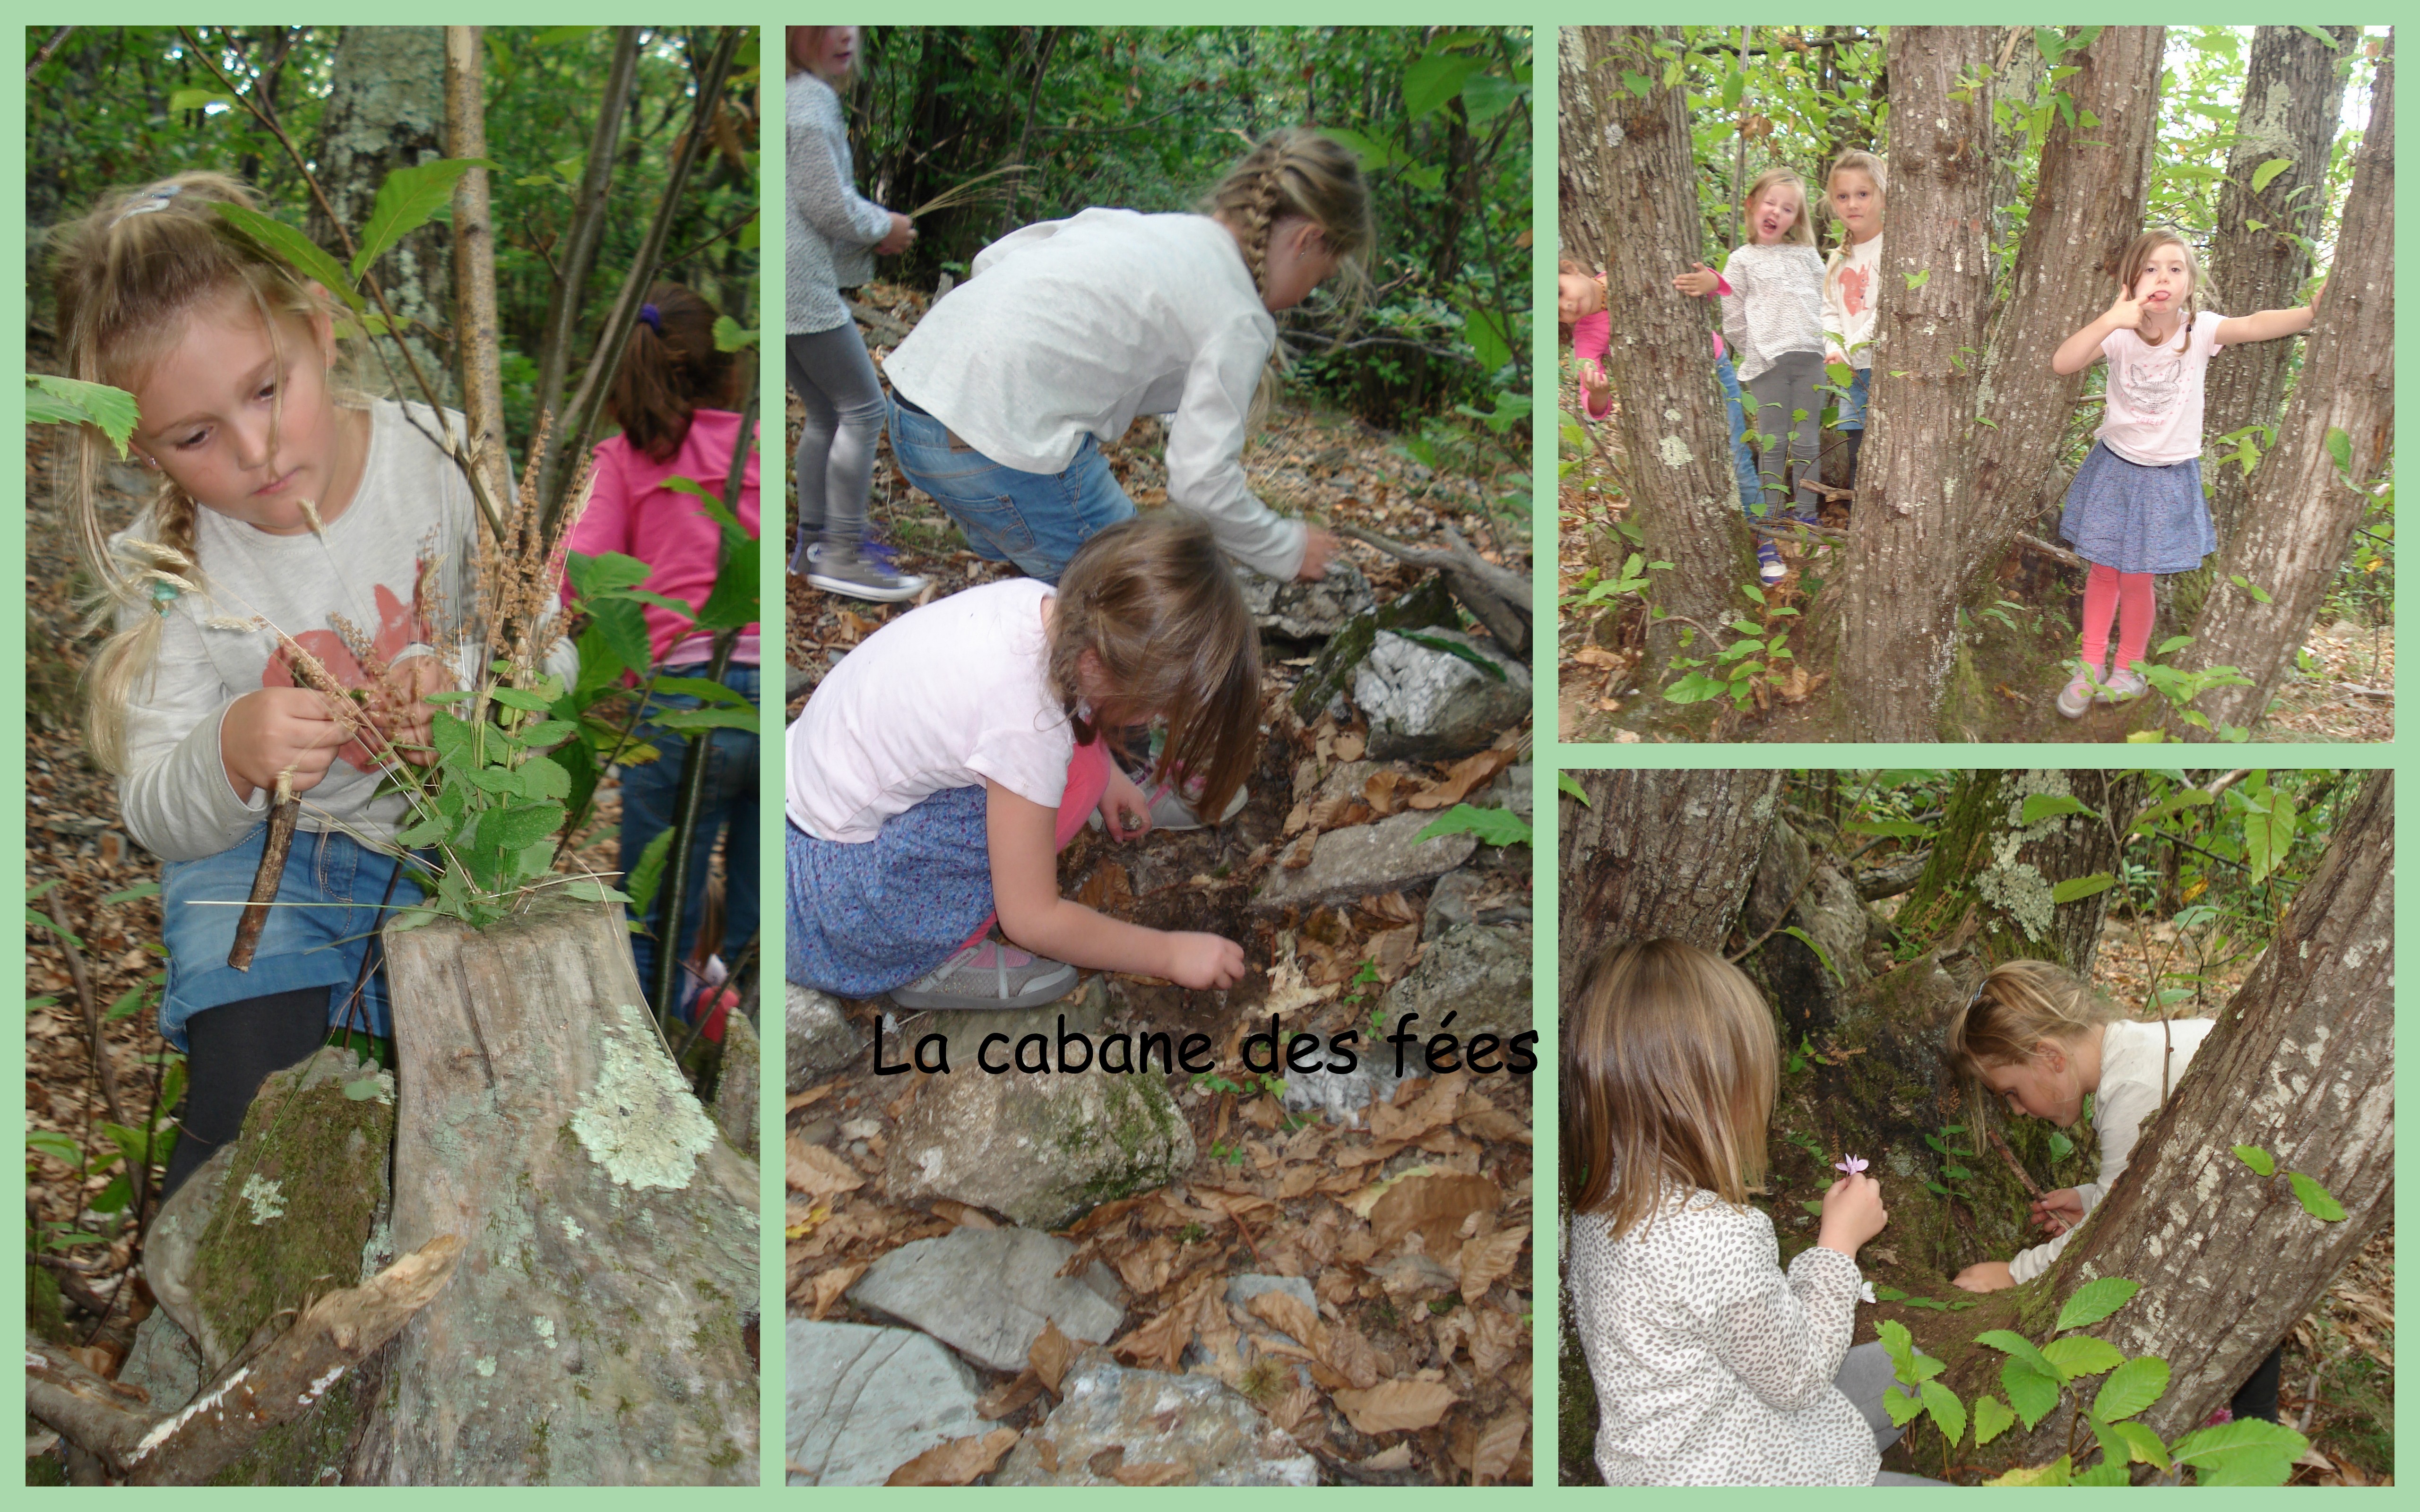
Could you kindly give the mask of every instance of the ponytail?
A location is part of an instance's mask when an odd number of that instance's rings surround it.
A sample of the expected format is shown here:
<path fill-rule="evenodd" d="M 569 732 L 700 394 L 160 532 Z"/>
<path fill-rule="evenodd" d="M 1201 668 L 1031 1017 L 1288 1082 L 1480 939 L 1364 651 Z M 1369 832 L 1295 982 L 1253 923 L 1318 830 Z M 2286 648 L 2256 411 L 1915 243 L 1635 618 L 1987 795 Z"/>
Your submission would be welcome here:
<path fill-rule="evenodd" d="M 720 313 L 705 300 L 682 285 L 663 282 L 653 286 L 635 324 L 606 401 L 609 411 L 633 447 L 659 463 L 670 461 L 685 440 L 695 410 L 728 394 L 735 357 L 717 348 L 713 328 Z"/>

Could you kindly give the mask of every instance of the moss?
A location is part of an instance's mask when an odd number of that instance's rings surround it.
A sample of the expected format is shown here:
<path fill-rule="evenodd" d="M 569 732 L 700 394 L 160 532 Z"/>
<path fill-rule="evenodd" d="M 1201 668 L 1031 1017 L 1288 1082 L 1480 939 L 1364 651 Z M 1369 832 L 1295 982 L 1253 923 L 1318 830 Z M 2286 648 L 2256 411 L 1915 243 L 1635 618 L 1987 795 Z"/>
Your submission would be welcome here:
<path fill-rule="evenodd" d="M 69 1484 L 64 1463 L 56 1453 L 53 1452 L 28 1458 L 25 1461 L 24 1484 L 29 1487 L 65 1486 Z"/>
<path fill-rule="evenodd" d="M 318 1405 L 302 1417 L 262 1432 L 235 1461 L 205 1483 L 219 1486 L 308 1486 L 341 1484 L 362 1420 L 368 1389 L 356 1371 L 350 1371 L 321 1396 Z"/>

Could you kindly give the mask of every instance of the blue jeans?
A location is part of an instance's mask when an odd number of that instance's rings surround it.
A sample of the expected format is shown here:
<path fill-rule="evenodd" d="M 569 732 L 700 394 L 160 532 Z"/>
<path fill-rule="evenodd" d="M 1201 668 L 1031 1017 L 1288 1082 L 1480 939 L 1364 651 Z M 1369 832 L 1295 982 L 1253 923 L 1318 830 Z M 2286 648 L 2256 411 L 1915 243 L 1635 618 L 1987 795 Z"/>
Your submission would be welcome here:
<path fill-rule="evenodd" d="M 1728 353 L 1717 360 L 1716 376 L 1726 398 L 1734 464 L 1744 511 L 1751 519 L 1763 518 L 1761 483 L 1753 449 L 1747 444 L 1744 393 Z"/>
<path fill-rule="evenodd" d="M 1834 428 L 1844 431 L 1858 431 L 1866 428 L 1866 416 L 1871 378 L 1871 368 L 1857 370 L 1846 394 L 1838 400 L 1838 415 Z"/>
<path fill-rule="evenodd" d="M 723 927 L 718 952 L 729 966 L 758 931 L 760 836 L 758 830 L 760 736 L 745 730 L 714 730 L 709 737 L 698 830 L 690 839 L 690 870 L 677 948 L 683 961 L 692 955 L 705 911 L 706 880 L 717 841 L 728 830 Z M 649 721 L 636 734 L 659 749 L 658 761 L 622 768 L 622 818 L 619 838 L 620 865 L 633 869 L 648 844 L 674 823 L 687 746 L 681 735 L 659 730 Z M 633 958 L 643 991 L 652 995 L 658 948 L 665 933 L 667 896 L 660 885 L 643 933 L 631 934 Z M 760 669 L 736 664 L 727 668 L 722 684 L 759 704 Z M 691 694 L 671 693 L 652 697 L 650 708 L 697 708 L 701 701 Z M 703 678 L 710 666 L 702 662 L 661 668 L 662 676 Z M 676 987 L 676 999 L 686 1005 L 690 989 L 686 984 Z"/>
<path fill-rule="evenodd" d="M 1029 472 L 1004 466 L 952 438 L 940 420 L 901 406 L 893 395 L 889 409 L 892 453 L 908 483 L 934 498 L 966 535 L 972 549 L 985 560 L 1012 562 L 1029 576 L 1055 584 L 1077 550 L 1091 536 L 1136 514 L 1135 506 L 1117 482 L 1093 437 L 1086 435 L 1069 466 L 1057 473 Z"/>
<path fill-rule="evenodd" d="M 386 897 L 390 911 L 421 902 L 421 889 L 406 876 L 396 877 L 398 863 L 337 832 L 296 831 L 280 886 L 249 971 L 237 971 L 225 963 L 260 860 L 266 835 L 265 823 L 230 849 L 196 860 L 167 862 L 162 869 L 162 910 L 169 975 L 160 1011 L 161 1034 L 180 1052 L 187 1048 L 186 1024 L 195 1014 L 230 1002 L 309 988 L 328 989 L 330 1027 L 345 1023 L 350 992 L 384 918 L 378 905 Z M 351 1017 L 380 1038 L 393 1037 L 383 969 L 370 971 Z"/>

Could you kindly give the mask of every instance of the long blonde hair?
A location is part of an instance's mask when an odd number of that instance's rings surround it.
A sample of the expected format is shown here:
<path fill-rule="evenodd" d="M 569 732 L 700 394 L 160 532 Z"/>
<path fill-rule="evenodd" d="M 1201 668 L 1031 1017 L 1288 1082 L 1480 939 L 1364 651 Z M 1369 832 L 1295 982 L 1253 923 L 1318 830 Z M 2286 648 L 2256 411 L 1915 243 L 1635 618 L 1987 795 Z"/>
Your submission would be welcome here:
<path fill-rule="evenodd" d="M 2072 1045 L 2123 1016 L 2122 1011 L 2074 973 L 2045 961 L 2021 959 L 2002 963 L 1989 970 L 1968 1003 L 1952 1016 L 1947 1031 L 1945 1047 L 1950 1058 L 1974 1076 L 1993 1066 L 2023 1065 L 2030 1061 L 2044 1040 Z"/>
<path fill-rule="evenodd" d="M 216 209 L 222 204 L 258 208 L 249 189 L 224 175 L 191 171 L 138 188 L 110 192 L 85 216 L 54 232 L 52 267 L 61 359 L 68 378 L 131 389 L 180 334 L 191 313 L 212 301 L 239 294 L 253 303 L 277 347 L 283 319 L 334 316 L 331 301 L 289 269 L 240 236 Z M 197 584 L 194 501 L 163 471 L 140 529 L 122 553 L 112 550 L 99 513 L 100 482 L 110 443 L 95 425 L 79 425 L 66 469 L 64 501 L 89 587 L 87 632 L 115 621 L 120 625 L 96 651 L 85 667 L 87 747 L 101 767 L 117 773 L 125 767 L 123 716 L 130 691 L 155 660 L 165 598 Z"/>
<path fill-rule="evenodd" d="M 2120 275 L 2122 287 L 2130 297 L 2152 252 L 2163 245 L 2175 245 L 2181 251 L 2192 284 L 2180 313 L 2180 345 L 2173 350 L 2181 353 L 2190 349 L 2193 327 L 2201 303 L 2204 276 L 2195 250 L 2179 232 L 2164 227 L 2143 231 L 2131 242 L 2121 260 Z"/>
<path fill-rule="evenodd" d="M 1224 175 L 1200 204 L 1201 212 L 1224 221 L 1235 229 L 1254 288 L 1265 293 L 1265 261 L 1273 227 L 1282 219 L 1302 218 L 1318 227 L 1344 282 L 1340 305 L 1349 320 L 1367 286 L 1367 265 L 1375 239 L 1369 193 L 1356 153 L 1323 133 L 1305 128 L 1289 128 L 1268 133 Z M 1256 431 L 1264 423 L 1274 397 L 1282 349 L 1274 347 L 1249 407 L 1247 425 Z"/>
<path fill-rule="evenodd" d="M 1703 1188 L 1738 1206 L 1764 1175 L 1767 1130 L 1777 1082 L 1778 1042 L 1772 1013 L 1752 983 L 1720 956 L 1685 943 L 1666 939 L 1612 947 L 1595 962 L 1569 1006 L 1563 1037 L 1560 1100 L 1562 1186 L 1569 1213 L 1602 1215 L 1615 1239 L 1652 1220 L 1664 1199 L 1677 1188 Z"/>

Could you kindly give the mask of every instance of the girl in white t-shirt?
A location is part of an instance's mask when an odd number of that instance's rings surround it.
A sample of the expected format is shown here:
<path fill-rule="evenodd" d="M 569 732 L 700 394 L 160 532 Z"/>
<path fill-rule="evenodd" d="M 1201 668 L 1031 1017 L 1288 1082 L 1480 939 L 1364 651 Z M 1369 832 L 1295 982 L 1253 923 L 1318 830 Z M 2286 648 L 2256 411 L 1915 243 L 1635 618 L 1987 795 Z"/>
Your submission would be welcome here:
<path fill-rule="evenodd" d="M 2218 546 L 2200 484 L 2204 380 L 2210 361 L 2225 347 L 2293 335 L 2310 328 L 2316 304 L 2228 318 L 2197 307 L 2199 271 L 2194 252 L 2174 231 L 2151 230 L 2135 238 L 2121 263 L 2121 290 L 2108 312 L 2064 341 L 2051 361 L 2055 373 L 2072 376 L 2103 357 L 2109 363 L 2104 420 L 2067 494 L 2059 532 L 2092 565 L 2083 600 L 2082 656 L 2056 703 L 2062 716 L 2080 718 L 2092 702 L 2114 702 L 2139 697 L 2149 685 L 2137 668 L 2146 654 L 2155 614 L 2153 576 L 2192 571 Z M 2115 671 L 2104 662 L 2113 616 L 2118 622 L 2118 646 Z"/>
<path fill-rule="evenodd" d="M 1241 947 L 1214 933 L 1158 931 L 1113 919 L 1059 895 L 1055 856 L 1096 809 L 1113 839 L 1135 839 L 1152 828 L 1149 799 L 1104 753 L 1102 732 L 1160 719 L 1168 731 L 1156 778 L 1181 770 L 1199 782 L 1204 809 L 1218 812 L 1241 784 L 1258 744 L 1259 667 L 1255 625 L 1207 524 L 1172 510 L 1115 523 L 1078 548 L 1055 588 L 1032 577 L 995 582 L 938 600 L 886 624 L 827 674 L 787 735 L 787 980 L 848 998 L 888 993 L 903 1008 L 1016 1009 L 1059 999 L 1077 985 L 1078 966 L 1154 976 L 1200 989 L 1232 986 L 1245 971 Z M 987 937 L 995 918 L 1007 942 Z"/>
<path fill-rule="evenodd" d="M 1854 378 L 1839 403 L 1836 426 L 1849 440 L 1848 474 L 1853 489 L 1865 428 L 1872 369 L 1872 350 L 1884 225 L 1886 170 L 1883 158 L 1869 152 L 1852 150 L 1836 161 L 1826 180 L 1827 196 L 1843 238 L 1826 260 L 1823 281 L 1824 363 L 1851 366 Z"/>
<path fill-rule="evenodd" d="M 943 506 L 978 554 L 1054 583 L 1085 538 L 1136 512 L 1098 448 L 1122 437 L 1137 414 L 1171 413 L 1166 450 L 1169 501 L 1208 518 L 1228 556 L 1275 579 L 1322 578 L 1334 537 L 1273 513 L 1251 492 L 1240 456 L 1269 399 L 1278 312 L 1293 307 L 1341 269 L 1357 280 L 1373 238 L 1367 190 L 1353 152 L 1317 131 L 1292 129 L 1268 135 L 1219 182 L 1198 215 L 1095 208 L 1017 230 L 978 253 L 968 282 L 937 302 L 884 363 L 892 389 L 889 433 L 902 474 Z"/>

